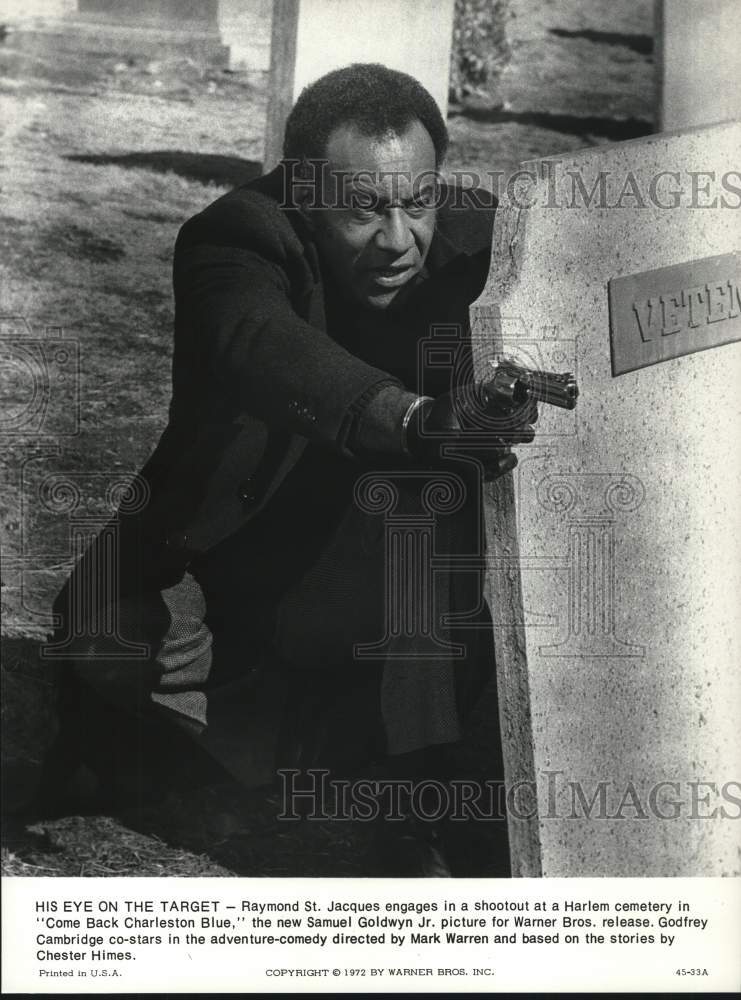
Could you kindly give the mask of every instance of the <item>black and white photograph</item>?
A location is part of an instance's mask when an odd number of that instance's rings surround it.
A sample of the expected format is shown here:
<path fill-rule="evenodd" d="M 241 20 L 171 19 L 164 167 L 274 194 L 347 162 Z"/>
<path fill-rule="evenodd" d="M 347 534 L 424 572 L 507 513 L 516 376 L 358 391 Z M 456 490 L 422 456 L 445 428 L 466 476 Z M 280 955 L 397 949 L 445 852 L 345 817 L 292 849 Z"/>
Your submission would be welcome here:
<path fill-rule="evenodd" d="M 404 991 L 502 990 L 506 961 L 530 962 L 539 989 L 608 989 L 599 978 L 540 980 L 550 955 L 571 975 L 569 949 L 592 947 L 625 970 L 627 989 L 673 992 L 741 987 L 735 935 L 741 927 L 741 345 L 741 4 L 727 0 L 0 0 L 0 532 L 2 691 L 2 880 L 31 910 L 22 992 L 142 991 L 138 944 L 152 962 L 181 962 L 162 940 L 96 943 L 69 908 L 93 890 L 110 928 L 176 928 L 168 944 L 239 946 L 274 949 L 235 991 L 321 988 L 366 990 L 340 951 L 394 944 Z M 119 893 L 157 879 L 152 910 Z M 168 904 L 191 893 L 218 902 L 197 912 Z M 103 956 L 116 982 L 88 977 Z M 368 967 L 384 990 L 395 973 Z"/>

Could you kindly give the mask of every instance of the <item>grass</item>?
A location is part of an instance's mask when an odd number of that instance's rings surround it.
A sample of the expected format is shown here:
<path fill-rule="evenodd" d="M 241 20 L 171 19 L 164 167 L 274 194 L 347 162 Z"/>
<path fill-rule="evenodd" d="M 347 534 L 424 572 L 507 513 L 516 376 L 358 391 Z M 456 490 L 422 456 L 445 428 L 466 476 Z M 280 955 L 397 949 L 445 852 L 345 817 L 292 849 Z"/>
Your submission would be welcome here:
<path fill-rule="evenodd" d="M 77 476 L 91 470 L 102 473 L 133 475 L 151 450 L 166 422 L 171 356 L 172 303 L 170 270 L 173 245 L 179 225 L 225 189 L 147 170 L 70 162 L 65 155 L 101 147 L 110 134 L 125 146 L 141 143 L 138 121 L 145 116 L 154 121 L 163 116 L 160 101 L 133 96 L 134 114 L 124 116 L 129 100 L 113 93 L 108 99 L 37 93 L 1 96 L 0 114 L 12 123 L 5 140 L 0 216 L 10 224 L 3 225 L 1 273 L 3 333 L 18 345 L 18 337 L 28 336 L 19 322 L 23 318 L 37 337 L 48 327 L 60 327 L 79 352 L 79 373 L 69 369 L 67 385 L 53 388 L 44 427 L 19 425 L 15 434 L 5 440 L 4 465 L 9 470 L 0 487 L 0 526 L 2 530 L 5 626 L 12 631 L 39 624 L 68 567 L 69 556 L 52 536 L 39 545 L 39 532 L 45 532 L 35 505 L 21 502 L 35 483 L 20 482 L 18 471 L 32 454 L 56 446 L 59 454 L 33 468 L 36 474 L 53 469 Z M 0 386 L 5 404 L 21 412 L 28 386 L 7 365 Z M 43 551 L 57 571 L 46 574 L 29 560 L 29 547 Z M 79 403 L 80 425 L 70 428 L 70 410 Z M 93 140 L 92 122 L 99 132 Z"/>
<path fill-rule="evenodd" d="M 25 860 L 8 847 L 2 849 L 2 871 L 5 876 L 77 877 L 81 876 L 118 877 L 135 873 L 140 877 L 228 876 L 233 873 L 213 862 L 207 855 L 180 850 L 169 846 L 156 837 L 135 832 L 110 817 L 70 817 L 58 821 L 32 825 L 27 828 L 24 846 Z"/>

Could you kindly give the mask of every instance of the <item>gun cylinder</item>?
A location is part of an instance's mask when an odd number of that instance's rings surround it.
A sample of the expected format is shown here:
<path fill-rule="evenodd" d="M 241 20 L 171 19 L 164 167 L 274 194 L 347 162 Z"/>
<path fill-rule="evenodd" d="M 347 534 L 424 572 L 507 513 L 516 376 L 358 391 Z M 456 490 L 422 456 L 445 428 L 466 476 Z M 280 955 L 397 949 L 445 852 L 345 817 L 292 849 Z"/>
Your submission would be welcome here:
<path fill-rule="evenodd" d="M 484 402 L 507 409 L 526 404 L 530 399 L 571 410 L 575 408 L 578 395 L 578 387 L 574 376 L 570 373 L 540 372 L 524 368 L 513 363 L 498 363 L 490 379 L 482 385 Z"/>

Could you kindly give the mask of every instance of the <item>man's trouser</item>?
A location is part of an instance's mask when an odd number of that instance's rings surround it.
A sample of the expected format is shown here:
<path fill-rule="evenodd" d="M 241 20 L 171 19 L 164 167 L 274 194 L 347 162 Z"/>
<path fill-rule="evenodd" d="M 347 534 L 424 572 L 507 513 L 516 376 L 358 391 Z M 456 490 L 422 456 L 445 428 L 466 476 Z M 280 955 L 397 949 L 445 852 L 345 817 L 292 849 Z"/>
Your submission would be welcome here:
<path fill-rule="evenodd" d="M 184 572 L 140 573 L 135 543 L 108 551 L 102 534 L 77 566 L 54 606 L 61 620 L 54 646 L 69 659 L 76 674 L 107 700 L 137 714 L 163 714 L 200 737 L 203 744 L 242 761 L 233 767 L 251 769 L 257 744 L 272 741 L 279 765 L 332 760 L 336 765 L 453 742 L 460 738 L 460 719 L 475 700 L 494 665 L 490 618 L 483 614 L 468 627 L 440 634 L 464 650 L 463 656 L 428 658 L 429 641 L 416 626 L 399 633 L 385 653 L 370 658 L 356 655 L 357 641 L 366 647 L 383 638 L 390 617 L 404 610 L 387 606 L 389 571 L 410 575 L 400 556 L 388 553 L 382 520 L 351 504 L 313 561 L 290 579 L 290 565 L 276 573 L 268 598 L 261 595 L 262 578 L 248 572 L 255 562 L 253 537 L 245 530 Z M 470 612 L 480 601 L 480 587 L 471 571 L 452 569 L 459 551 L 476 551 L 475 520 L 463 511 L 454 519 L 446 515 L 437 525 L 437 544 L 453 557 L 447 572 L 444 565 L 423 586 L 435 589 L 435 606 L 424 615 L 437 629 L 444 614 Z M 411 492 L 404 508 L 414 524 L 418 518 L 419 496 Z M 399 591 L 404 602 L 417 597 L 406 584 Z"/>

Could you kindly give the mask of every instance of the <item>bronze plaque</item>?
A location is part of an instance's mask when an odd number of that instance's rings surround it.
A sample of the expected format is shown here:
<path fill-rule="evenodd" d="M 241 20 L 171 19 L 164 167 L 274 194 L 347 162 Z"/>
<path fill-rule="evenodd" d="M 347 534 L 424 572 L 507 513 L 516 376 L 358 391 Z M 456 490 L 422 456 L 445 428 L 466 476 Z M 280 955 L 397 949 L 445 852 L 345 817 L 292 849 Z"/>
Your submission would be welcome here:
<path fill-rule="evenodd" d="M 610 330 L 613 376 L 695 352 L 741 340 L 741 261 L 738 255 L 731 253 L 612 279 L 609 283 Z"/>

